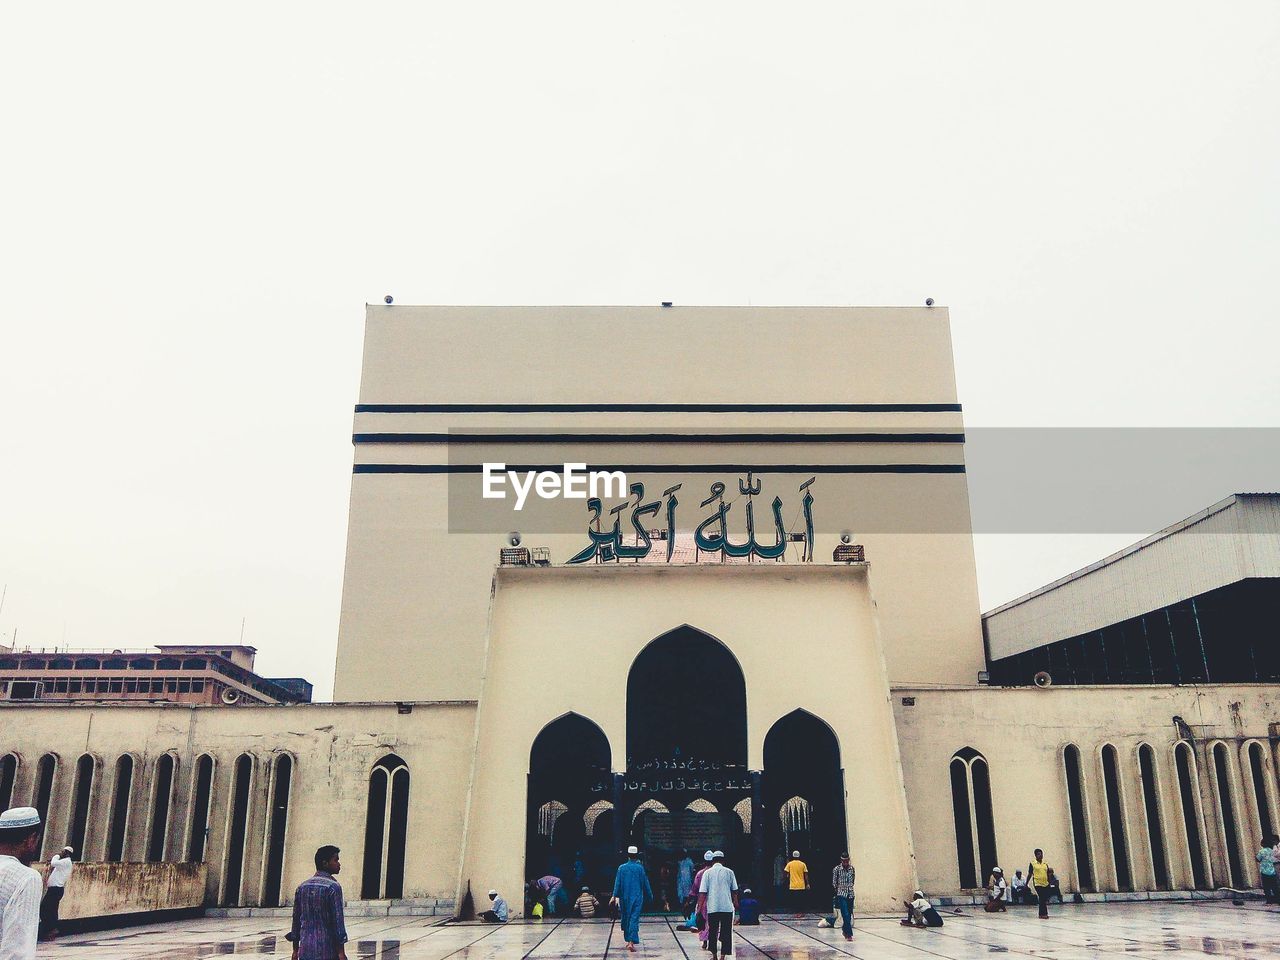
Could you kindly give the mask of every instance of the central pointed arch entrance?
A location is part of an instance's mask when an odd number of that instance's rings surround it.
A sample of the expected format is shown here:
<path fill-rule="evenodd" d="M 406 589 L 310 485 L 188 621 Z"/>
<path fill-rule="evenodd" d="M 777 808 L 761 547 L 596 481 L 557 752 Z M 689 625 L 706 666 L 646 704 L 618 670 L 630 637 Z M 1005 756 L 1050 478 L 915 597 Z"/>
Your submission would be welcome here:
<path fill-rule="evenodd" d="M 765 862 L 772 874 L 775 905 L 786 903 L 788 895 L 781 876 L 783 865 L 795 851 L 809 868 L 810 892 L 798 898 L 798 904 L 810 908 L 827 907 L 832 899 L 831 873 L 841 853 L 848 850 L 843 772 L 838 741 L 829 724 L 810 712 L 798 708 L 777 721 L 770 729 L 764 742 L 763 801 L 764 817 L 762 842 Z"/>
<path fill-rule="evenodd" d="M 737 809 L 752 797 L 753 779 L 747 767 L 747 709 L 745 679 L 736 658 L 720 640 L 687 624 L 651 640 L 632 663 L 627 682 L 626 765 L 619 789 L 621 823 L 630 825 L 630 842 L 643 847 L 655 890 L 673 887 L 674 867 L 686 848 L 697 862 L 706 849 L 720 849 L 741 878 L 750 875 L 753 857 L 749 820 L 744 821 Z M 666 889 L 668 903 L 674 901 L 672 890 Z"/>

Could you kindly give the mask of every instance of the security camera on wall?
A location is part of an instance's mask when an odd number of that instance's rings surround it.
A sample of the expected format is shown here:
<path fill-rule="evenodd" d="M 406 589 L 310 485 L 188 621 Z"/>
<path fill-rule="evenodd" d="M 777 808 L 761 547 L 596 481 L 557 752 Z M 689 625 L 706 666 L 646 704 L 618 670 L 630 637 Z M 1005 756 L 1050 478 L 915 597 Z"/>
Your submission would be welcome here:
<path fill-rule="evenodd" d="M 507 542 L 510 547 L 517 547 L 521 545 L 522 541 L 522 537 L 520 533 L 514 530 L 507 535 Z"/>

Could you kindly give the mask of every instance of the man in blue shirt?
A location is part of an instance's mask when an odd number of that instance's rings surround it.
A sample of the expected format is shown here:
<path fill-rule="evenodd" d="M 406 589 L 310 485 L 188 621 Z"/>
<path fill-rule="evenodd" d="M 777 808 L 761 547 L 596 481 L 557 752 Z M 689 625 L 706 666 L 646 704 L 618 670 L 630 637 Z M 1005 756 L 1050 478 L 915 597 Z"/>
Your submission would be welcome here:
<path fill-rule="evenodd" d="M 326 844 L 317 850 L 314 857 L 317 872 L 298 887 L 294 896 L 292 929 L 288 938 L 294 943 L 292 960 L 347 960 L 345 945 L 347 938 L 344 920 L 342 888 L 334 876 L 340 872 L 339 847 Z"/>
<path fill-rule="evenodd" d="M 509 909 L 505 899 L 501 897 L 496 889 L 492 889 L 487 892 L 492 904 L 492 909 L 485 911 L 479 915 L 482 920 L 491 923 L 507 923 L 509 918 Z"/>

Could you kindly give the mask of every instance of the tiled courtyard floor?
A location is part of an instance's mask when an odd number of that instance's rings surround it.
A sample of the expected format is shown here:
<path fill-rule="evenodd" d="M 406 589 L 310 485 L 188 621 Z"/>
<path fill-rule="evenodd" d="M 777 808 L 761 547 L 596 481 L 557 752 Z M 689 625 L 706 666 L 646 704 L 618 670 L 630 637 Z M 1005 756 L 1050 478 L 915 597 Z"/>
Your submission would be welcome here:
<path fill-rule="evenodd" d="M 1253 904 L 1239 908 L 1220 902 L 1058 906 L 1049 921 L 1038 921 L 1032 908 L 991 915 L 966 909 L 962 915 L 944 914 L 946 925 L 938 930 L 903 929 L 895 919 L 860 919 L 851 944 L 844 941 L 839 930 L 817 928 L 817 919 L 765 918 L 759 927 L 735 928 L 735 955 L 742 960 L 811 960 L 850 957 L 866 960 L 972 960 L 992 954 L 1065 960 L 1099 957 L 1160 958 L 1167 960 L 1196 957 L 1251 958 L 1280 957 L 1280 909 Z M 626 958 L 619 926 L 606 920 L 513 922 L 507 925 L 441 924 L 428 918 L 362 918 L 349 921 L 348 960 L 542 960 L 546 958 Z M 282 918 L 205 919 L 70 936 L 40 947 L 38 957 L 68 960 L 196 960 L 232 955 L 239 957 L 286 957 L 291 953 Z M 643 920 L 639 957 L 652 960 L 697 960 L 701 955 L 695 935 L 677 932 L 666 920 L 656 917 Z"/>

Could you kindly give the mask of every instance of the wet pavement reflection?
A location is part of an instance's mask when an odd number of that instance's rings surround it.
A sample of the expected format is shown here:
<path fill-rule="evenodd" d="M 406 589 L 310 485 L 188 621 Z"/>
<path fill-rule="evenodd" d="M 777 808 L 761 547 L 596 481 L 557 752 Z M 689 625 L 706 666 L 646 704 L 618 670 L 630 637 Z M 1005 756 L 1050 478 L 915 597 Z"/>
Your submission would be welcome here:
<path fill-rule="evenodd" d="M 1223 901 L 1189 903 L 1086 904 L 1061 907 L 1046 921 L 1037 921 L 1034 909 L 990 915 L 970 909 L 944 914 L 946 925 L 935 931 L 901 927 L 896 918 L 857 918 L 853 941 L 845 941 L 838 929 L 819 928 L 817 918 L 767 917 L 758 926 L 734 927 L 734 955 L 741 960 L 928 960 L 966 960 L 998 954 L 1044 960 L 1082 960 L 1112 956 L 1174 960 L 1208 957 L 1248 960 L 1280 956 L 1280 910 L 1253 903 L 1240 908 Z M 616 924 L 607 920 L 517 921 L 501 926 L 410 917 L 354 918 L 348 921 L 350 960 L 619 960 L 701 960 L 706 955 L 694 933 L 682 932 L 666 918 L 655 916 L 642 921 L 640 950 L 628 955 Z M 71 936 L 39 947 L 39 958 L 92 958 L 96 960 L 198 960 L 220 957 L 289 957 L 292 946 L 283 936 L 286 918 L 260 917 L 237 919 L 201 919 Z"/>

